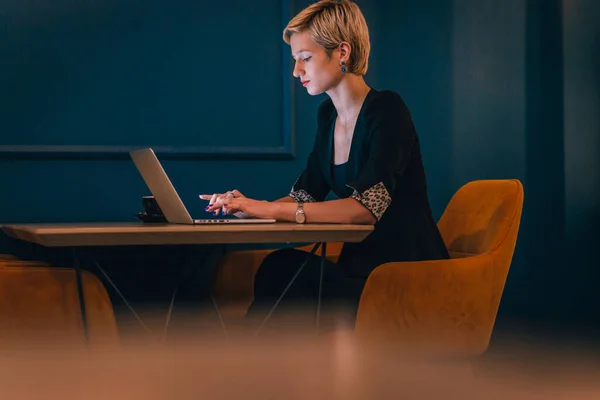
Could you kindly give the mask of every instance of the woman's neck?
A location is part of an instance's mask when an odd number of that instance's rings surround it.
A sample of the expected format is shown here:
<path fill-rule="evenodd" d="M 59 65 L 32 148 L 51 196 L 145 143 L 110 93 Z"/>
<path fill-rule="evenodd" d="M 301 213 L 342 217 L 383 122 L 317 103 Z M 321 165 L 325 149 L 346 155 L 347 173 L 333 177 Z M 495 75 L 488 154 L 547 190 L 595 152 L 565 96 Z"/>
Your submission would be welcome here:
<path fill-rule="evenodd" d="M 348 74 L 340 82 L 335 88 L 330 89 L 327 93 L 332 100 L 337 112 L 338 116 L 341 116 L 345 121 L 357 114 L 361 107 L 370 89 L 364 80 L 363 76 Z"/>

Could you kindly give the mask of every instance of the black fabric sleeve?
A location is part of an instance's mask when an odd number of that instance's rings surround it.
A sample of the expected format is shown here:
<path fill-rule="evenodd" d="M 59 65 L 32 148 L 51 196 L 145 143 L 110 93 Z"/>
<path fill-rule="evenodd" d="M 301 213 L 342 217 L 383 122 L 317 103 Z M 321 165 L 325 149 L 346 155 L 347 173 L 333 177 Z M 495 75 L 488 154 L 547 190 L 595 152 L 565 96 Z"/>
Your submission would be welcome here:
<path fill-rule="evenodd" d="M 318 111 L 317 118 L 318 124 L 317 133 L 312 151 L 309 155 L 305 168 L 293 185 L 289 194 L 295 201 L 310 202 L 319 202 L 324 201 L 331 189 L 321 170 L 319 163 L 318 154 L 319 150 L 325 150 L 318 147 L 324 143 L 320 137 L 320 133 L 324 125 L 331 110 L 332 105 L 330 99 L 321 104 Z"/>
<path fill-rule="evenodd" d="M 399 95 L 390 92 L 379 98 L 370 105 L 366 120 L 368 135 L 368 157 L 364 167 L 355 181 L 349 182 L 347 186 L 354 190 L 350 197 L 358 201 L 372 213 L 376 219 L 380 220 L 393 200 L 393 194 L 399 179 L 402 175 L 410 159 L 413 147 L 416 139 L 416 135 L 409 111 Z"/>
<path fill-rule="evenodd" d="M 305 168 L 293 185 L 289 194 L 296 202 L 319 202 L 325 199 L 330 190 L 328 183 L 324 178 L 320 170 L 315 147 L 311 152 L 308 158 L 307 163 Z"/>

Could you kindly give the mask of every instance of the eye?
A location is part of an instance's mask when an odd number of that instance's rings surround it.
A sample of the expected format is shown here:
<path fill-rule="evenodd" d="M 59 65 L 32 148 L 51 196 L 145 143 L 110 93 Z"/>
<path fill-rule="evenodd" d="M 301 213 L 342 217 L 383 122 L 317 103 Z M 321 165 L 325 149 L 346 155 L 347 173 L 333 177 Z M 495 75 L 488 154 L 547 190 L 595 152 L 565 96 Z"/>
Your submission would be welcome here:
<path fill-rule="evenodd" d="M 303 59 L 304 62 L 307 62 L 313 57 L 311 56 L 308 57 Z"/>

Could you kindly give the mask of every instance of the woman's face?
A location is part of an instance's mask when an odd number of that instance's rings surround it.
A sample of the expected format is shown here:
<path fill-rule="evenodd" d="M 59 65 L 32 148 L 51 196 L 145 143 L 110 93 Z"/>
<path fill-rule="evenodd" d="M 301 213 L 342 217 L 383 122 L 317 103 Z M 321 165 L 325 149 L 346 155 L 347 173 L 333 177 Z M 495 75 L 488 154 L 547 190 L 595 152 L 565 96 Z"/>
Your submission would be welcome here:
<path fill-rule="evenodd" d="M 339 51 L 335 50 L 329 59 L 324 49 L 313 41 L 308 30 L 301 32 L 292 34 L 290 41 L 292 56 L 295 60 L 293 73 L 294 77 L 299 78 L 302 84 L 310 95 L 318 95 L 327 91 L 338 84 L 342 76 L 339 57 Z"/>

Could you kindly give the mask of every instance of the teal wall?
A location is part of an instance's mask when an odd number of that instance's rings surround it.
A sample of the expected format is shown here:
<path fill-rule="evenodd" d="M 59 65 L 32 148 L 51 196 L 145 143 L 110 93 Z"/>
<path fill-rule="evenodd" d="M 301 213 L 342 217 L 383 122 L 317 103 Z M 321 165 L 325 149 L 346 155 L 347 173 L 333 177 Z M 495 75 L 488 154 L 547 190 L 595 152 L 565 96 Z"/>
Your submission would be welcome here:
<path fill-rule="evenodd" d="M 281 41 L 283 17 L 291 3 L 277 0 L 212 2 L 190 1 L 81 1 L 78 7 L 65 0 L 42 6 L 37 2 L 11 0 L 0 3 L 0 142 L 1 222 L 126 221 L 141 208 L 140 197 L 148 193 L 132 163 L 122 155 L 127 146 L 148 145 L 161 147 L 165 167 L 194 216 L 203 214 L 196 194 L 236 188 L 255 198 L 274 198 L 285 194 L 301 169 L 313 140 L 316 108 L 324 97 L 308 97 L 297 82 L 290 83 L 289 49 Z M 594 0 L 506 0 L 381 0 L 359 2 L 371 27 L 372 55 L 368 80 L 375 87 L 396 90 L 405 98 L 420 134 L 434 213 L 438 218 L 456 188 L 473 179 L 518 178 L 525 184 L 526 201 L 520 236 L 501 308 L 500 319 L 521 318 L 561 324 L 597 321 L 600 302 L 594 291 L 600 281 L 595 259 L 600 199 L 600 27 L 600 3 Z M 297 0 L 291 7 L 297 11 L 310 2 Z M 40 145 L 51 145 L 62 152 L 53 155 Z M 84 153 L 63 146 L 80 146 Z"/>
<path fill-rule="evenodd" d="M 582 309 L 587 318 L 598 322 L 600 306 L 598 286 L 600 279 L 600 264 L 598 260 L 600 216 L 600 23 L 600 3 L 593 0 L 563 0 L 563 31 L 562 35 L 564 50 L 562 56 L 564 68 L 563 88 L 564 96 L 563 109 L 564 129 L 562 141 L 564 153 L 564 196 L 565 262 L 561 271 L 554 276 L 556 281 L 568 280 L 569 288 L 567 292 L 572 294 L 563 296 L 573 309 Z"/>

